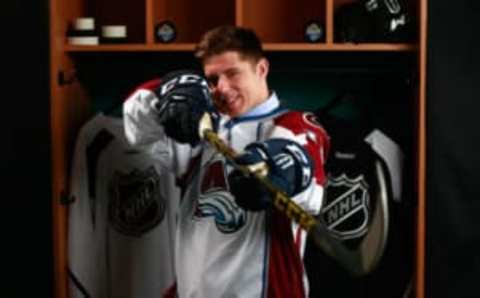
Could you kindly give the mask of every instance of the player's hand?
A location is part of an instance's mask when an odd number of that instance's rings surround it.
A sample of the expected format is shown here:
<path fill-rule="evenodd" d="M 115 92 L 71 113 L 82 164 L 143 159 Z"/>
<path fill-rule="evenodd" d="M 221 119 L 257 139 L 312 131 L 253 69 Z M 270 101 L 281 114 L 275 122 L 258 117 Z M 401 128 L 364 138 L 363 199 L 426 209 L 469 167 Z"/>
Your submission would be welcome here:
<path fill-rule="evenodd" d="M 200 141 L 199 128 L 199 122 L 204 113 L 209 113 L 212 119 L 213 124 L 215 130 L 217 126 L 219 116 L 215 109 L 207 83 L 204 77 L 198 73 L 193 71 L 175 71 L 162 77 L 162 83 L 156 91 L 157 100 L 152 103 L 152 107 L 157 112 L 158 116 L 157 121 L 164 127 L 166 135 L 181 143 L 187 143 L 193 146 L 197 145 Z"/>
<path fill-rule="evenodd" d="M 284 139 L 271 139 L 266 141 L 249 144 L 245 149 L 243 154 L 239 155 L 235 160 L 236 164 L 247 166 L 258 164 L 260 162 L 265 162 L 268 167 L 268 174 L 266 178 L 276 187 L 291 197 L 305 190 L 311 182 L 314 170 L 312 160 L 304 148 L 300 145 L 292 141 Z M 239 170 L 233 170 L 228 177 L 231 192 L 234 196 L 238 205 L 247 210 L 256 211 L 263 210 L 271 206 L 272 201 L 272 197 L 268 190 L 252 175 L 246 176 L 242 174 Z"/>

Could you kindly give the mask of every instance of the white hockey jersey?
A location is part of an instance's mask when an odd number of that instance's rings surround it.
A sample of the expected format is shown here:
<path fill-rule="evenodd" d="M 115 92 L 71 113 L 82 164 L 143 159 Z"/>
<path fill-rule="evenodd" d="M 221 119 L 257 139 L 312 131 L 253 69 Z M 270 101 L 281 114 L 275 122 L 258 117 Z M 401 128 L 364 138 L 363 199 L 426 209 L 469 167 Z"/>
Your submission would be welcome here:
<path fill-rule="evenodd" d="M 186 145 L 179 145 L 166 137 L 162 127 L 155 122 L 155 113 L 150 107 L 151 101 L 155 99 L 155 93 L 146 88 L 141 88 L 132 94 L 124 105 L 124 119 L 127 138 L 132 144 L 149 149 L 155 158 L 175 172 L 176 176 L 184 178 L 185 187 L 179 210 L 179 217 L 176 233 L 175 268 L 177 280 L 177 293 L 180 298 L 190 297 L 203 298 L 228 297 L 268 297 L 283 298 L 308 297 L 308 287 L 302 260 L 306 233 L 275 209 L 258 212 L 248 212 L 238 206 L 229 191 L 227 176 L 232 169 L 215 149 L 203 143 L 193 149 Z M 287 111 L 281 108 L 274 92 L 268 100 L 241 118 L 231 119 L 222 115 L 218 134 L 230 147 L 239 152 L 249 143 L 274 138 L 285 138 L 295 141 L 304 146 L 314 160 L 315 172 L 314 179 L 306 190 L 292 198 L 297 203 L 307 211 L 313 214 L 319 213 L 325 179 L 323 165 L 329 141 L 326 132 L 315 122 L 312 114 Z"/>
<path fill-rule="evenodd" d="M 162 296 L 162 292 L 174 282 L 173 263 L 173 230 L 175 223 L 174 213 L 178 204 L 179 191 L 176 187 L 173 175 L 161 168 L 151 159 L 150 155 L 131 147 L 126 140 L 122 120 L 98 114 L 83 126 L 77 139 L 71 177 L 71 195 L 75 200 L 69 207 L 68 248 L 69 285 L 72 298 L 82 297 L 101 298 L 157 298 Z"/>
<path fill-rule="evenodd" d="M 383 158 L 388 168 L 391 179 L 392 190 L 393 200 L 398 203 L 402 201 L 403 170 L 403 166 L 405 158 L 403 151 L 397 143 L 379 129 L 373 129 L 365 138 L 366 141 L 371 144 L 373 150 Z"/>

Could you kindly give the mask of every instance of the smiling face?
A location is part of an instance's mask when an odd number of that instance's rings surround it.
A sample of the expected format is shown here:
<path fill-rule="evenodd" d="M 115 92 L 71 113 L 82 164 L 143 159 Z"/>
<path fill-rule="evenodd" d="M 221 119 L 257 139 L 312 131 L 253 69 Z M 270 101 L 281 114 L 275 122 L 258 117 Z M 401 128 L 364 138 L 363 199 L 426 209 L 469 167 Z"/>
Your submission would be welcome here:
<path fill-rule="evenodd" d="M 232 51 L 227 51 L 220 54 L 212 56 L 205 60 L 203 64 L 204 71 L 210 86 L 211 92 L 216 105 L 219 111 L 232 117 L 237 117 L 242 115 L 249 111 L 261 103 L 268 99 L 269 93 L 267 82 L 267 78 L 269 63 L 264 57 L 256 62 L 252 59 L 244 59 L 238 52 Z"/>

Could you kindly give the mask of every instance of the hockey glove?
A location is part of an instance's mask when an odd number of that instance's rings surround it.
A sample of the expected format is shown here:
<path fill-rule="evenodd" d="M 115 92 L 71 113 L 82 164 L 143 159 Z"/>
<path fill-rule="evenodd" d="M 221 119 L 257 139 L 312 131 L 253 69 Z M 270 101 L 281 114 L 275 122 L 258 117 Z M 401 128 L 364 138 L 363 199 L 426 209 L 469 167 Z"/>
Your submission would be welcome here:
<path fill-rule="evenodd" d="M 266 141 L 249 144 L 245 149 L 243 154 L 239 155 L 235 160 L 236 164 L 247 166 L 253 165 L 264 161 L 268 166 L 268 174 L 266 178 L 279 190 L 291 197 L 305 190 L 311 182 L 314 170 L 312 161 L 309 155 L 302 146 L 292 141 L 284 139 L 271 139 Z M 272 205 L 272 195 L 257 179 L 251 175 L 247 176 L 243 175 L 239 170 L 233 170 L 228 177 L 231 192 L 235 198 L 237 204 L 247 210 L 256 211 L 264 210 Z"/>
<path fill-rule="evenodd" d="M 197 72 L 189 71 L 177 71 L 168 74 L 161 78 L 162 83 L 156 91 L 155 90 L 158 99 L 152 103 L 152 107 L 158 113 L 158 122 L 164 127 L 166 135 L 180 143 L 187 143 L 194 146 L 200 142 L 199 127 L 200 120 L 204 113 L 210 113 L 215 131 L 218 125 L 219 115 L 216 111 L 205 78 Z"/>

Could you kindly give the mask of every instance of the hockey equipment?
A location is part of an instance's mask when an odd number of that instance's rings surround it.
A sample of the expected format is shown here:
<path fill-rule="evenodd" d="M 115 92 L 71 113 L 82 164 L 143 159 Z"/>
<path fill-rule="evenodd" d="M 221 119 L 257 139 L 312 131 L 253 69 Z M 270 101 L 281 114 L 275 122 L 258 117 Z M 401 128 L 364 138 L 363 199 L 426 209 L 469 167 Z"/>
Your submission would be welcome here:
<path fill-rule="evenodd" d="M 344 4 L 337 9 L 335 13 L 335 40 L 338 42 L 351 42 L 355 43 L 368 42 L 406 42 L 412 39 L 413 29 L 413 23 L 405 3 L 401 0 L 359 0 L 354 2 Z"/>
<path fill-rule="evenodd" d="M 402 0 L 364 0 L 364 5 L 366 10 L 372 19 L 374 40 L 380 42 L 394 42 L 409 41 L 412 37 L 412 22 L 411 17 L 406 6 L 406 1 Z"/>
<path fill-rule="evenodd" d="M 259 211 L 264 210 L 270 207 L 272 203 L 271 195 L 268 191 L 265 186 L 260 183 L 253 175 L 245 175 L 239 170 L 235 170 L 229 174 L 228 178 L 230 190 L 239 206 L 246 210 L 253 211 Z"/>
<path fill-rule="evenodd" d="M 266 163 L 262 162 L 253 166 L 248 167 L 243 165 L 236 164 L 235 160 L 238 155 L 238 153 L 224 143 L 222 139 L 213 131 L 213 123 L 209 114 L 205 113 L 200 121 L 199 132 L 201 138 L 205 140 L 227 159 L 233 167 L 246 176 L 251 175 L 260 181 L 272 195 L 273 199 L 273 205 L 279 210 L 285 213 L 287 217 L 296 222 L 304 229 L 308 231 L 317 224 L 316 219 L 304 210 L 293 201 L 283 192 L 276 188 L 266 177 L 268 173 L 268 167 Z"/>
<path fill-rule="evenodd" d="M 212 129 L 212 122 L 208 113 L 205 113 L 200 122 L 200 128 L 199 132 L 202 139 L 204 139 L 226 158 L 231 164 L 245 176 L 253 176 L 271 193 L 273 200 L 273 206 L 283 213 L 290 219 L 297 223 L 308 232 L 315 235 L 316 242 L 322 250 L 334 259 L 349 272 L 355 275 L 359 275 L 364 274 L 365 268 L 359 255 L 355 252 L 346 247 L 342 241 L 334 237 L 325 225 L 321 217 L 317 219 L 308 213 L 292 200 L 282 191 L 266 178 L 269 170 L 267 165 L 264 161 L 252 167 L 237 164 L 235 160 L 238 154 L 224 143 Z"/>
<path fill-rule="evenodd" d="M 196 72 L 188 71 L 178 71 L 168 74 L 161 79 L 162 83 L 156 91 L 157 100 L 152 101 L 152 108 L 158 113 L 158 122 L 164 126 L 166 135 L 181 143 L 187 143 L 193 146 L 197 145 L 200 140 L 198 132 L 200 119 L 204 113 L 208 113 L 212 120 L 214 131 L 216 129 L 219 116 L 214 107 L 212 99 L 205 78 Z"/>
<path fill-rule="evenodd" d="M 175 26 L 173 22 L 169 21 L 162 21 L 155 26 L 155 37 L 158 42 L 164 43 L 168 43 L 172 42 L 176 39 L 177 33 L 176 27 Z"/>
<path fill-rule="evenodd" d="M 313 43 L 319 42 L 323 40 L 324 38 L 324 28 L 322 24 L 320 22 L 316 21 L 309 21 L 305 27 L 305 29 L 304 36 L 306 41 Z"/>
<path fill-rule="evenodd" d="M 334 23 L 335 21 L 335 34 L 334 38 L 336 42 L 357 43 L 373 41 L 373 23 L 362 2 L 358 1 L 344 4 L 335 11 Z"/>
<path fill-rule="evenodd" d="M 111 44 L 126 43 L 127 41 L 127 26 L 125 25 L 106 25 L 101 27 L 101 43 L 113 43 Z"/>
<path fill-rule="evenodd" d="M 263 142 L 257 142 L 250 144 L 245 148 L 244 153 L 235 158 L 235 163 L 239 165 L 250 167 L 258 164 L 265 163 L 269 170 L 266 177 L 275 187 L 283 192 L 288 196 L 293 196 L 305 190 L 311 181 L 313 173 L 313 164 L 307 152 L 299 145 L 289 140 L 283 139 L 271 139 Z M 242 207 L 248 210 L 262 210 L 270 206 L 272 198 L 267 189 L 254 177 L 250 175 L 245 176 L 238 170 L 234 170 L 229 176 L 230 189 L 238 204 Z"/>
<path fill-rule="evenodd" d="M 331 116 L 319 113 L 319 118 L 322 124 L 328 130 L 331 137 L 331 150 L 325 166 L 328 180 L 325 189 L 325 194 L 319 219 L 325 223 L 332 236 L 341 241 L 349 250 L 353 258 L 357 260 L 359 265 L 357 275 L 364 275 L 372 271 L 381 259 L 385 248 L 388 235 L 389 218 L 388 203 L 392 195 L 390 176 L 384 161 L 363 138 L 362 130 L 348 122 Z M 315 241 L 318 236 L 313 234 Z"/>

